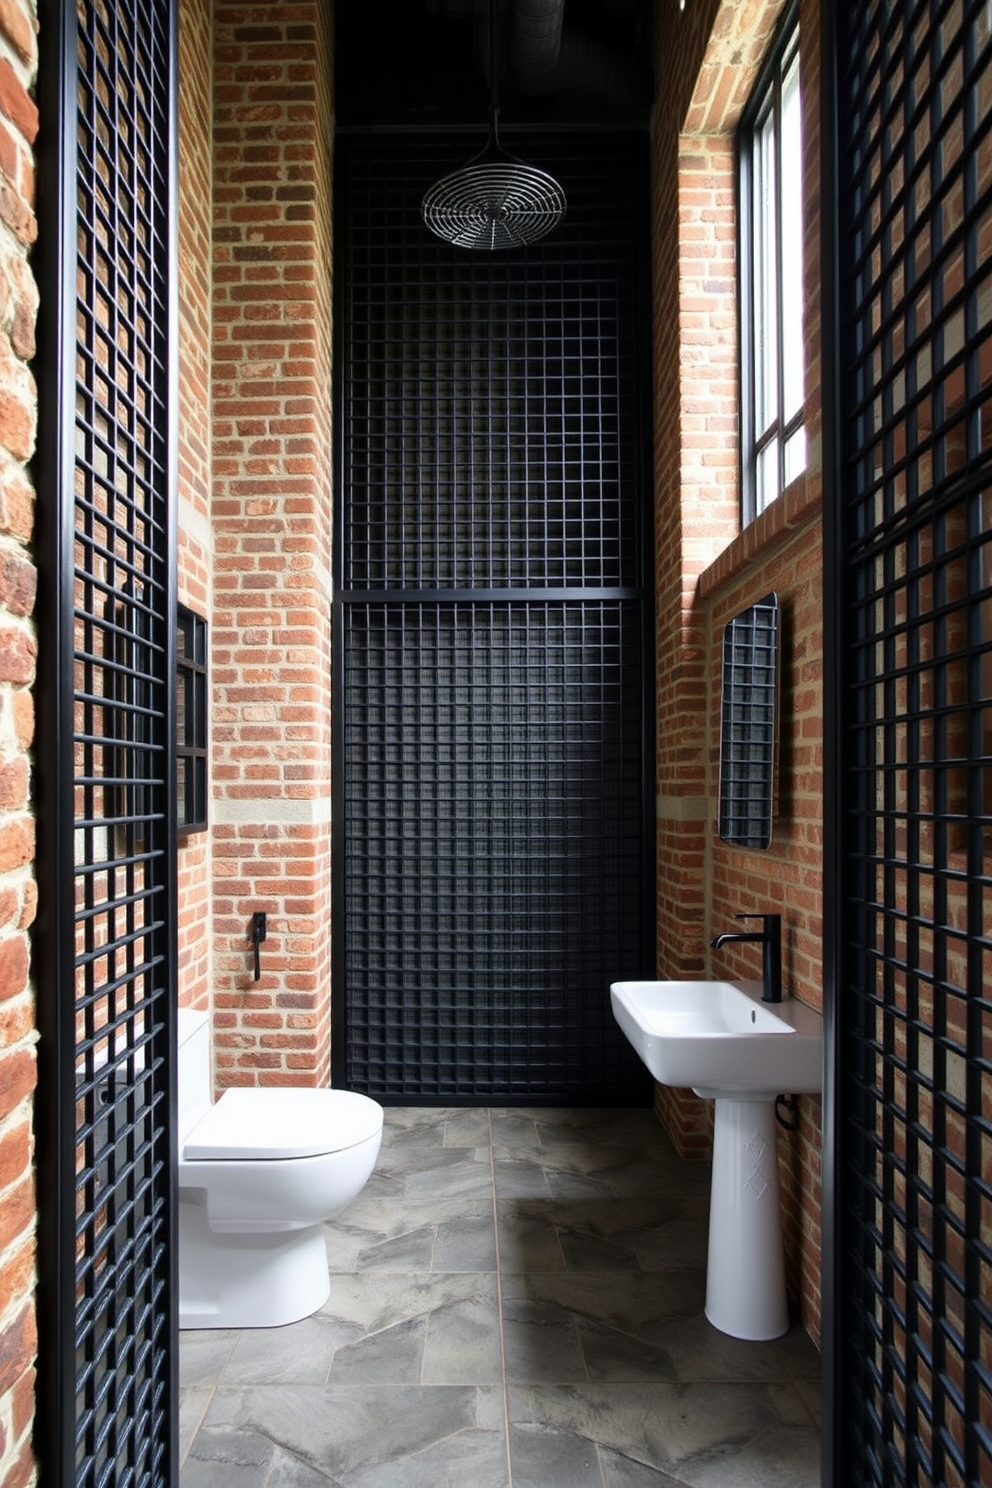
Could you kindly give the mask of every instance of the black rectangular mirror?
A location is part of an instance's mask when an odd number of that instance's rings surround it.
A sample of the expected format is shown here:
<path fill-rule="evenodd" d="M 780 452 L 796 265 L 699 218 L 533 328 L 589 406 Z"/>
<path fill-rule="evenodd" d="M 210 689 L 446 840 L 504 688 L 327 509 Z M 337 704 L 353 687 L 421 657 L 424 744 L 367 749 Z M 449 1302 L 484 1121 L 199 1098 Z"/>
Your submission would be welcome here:
<path fill-rule="evenodd" d="M 779 620 L 777 595 L 772 591 L 733 619 L 725 627 L 723 642 L 719 803 L 719 836 L 726 842 L 761 850 L 770 847 L 774 812 L 777 729 L 778 654 Z"/>

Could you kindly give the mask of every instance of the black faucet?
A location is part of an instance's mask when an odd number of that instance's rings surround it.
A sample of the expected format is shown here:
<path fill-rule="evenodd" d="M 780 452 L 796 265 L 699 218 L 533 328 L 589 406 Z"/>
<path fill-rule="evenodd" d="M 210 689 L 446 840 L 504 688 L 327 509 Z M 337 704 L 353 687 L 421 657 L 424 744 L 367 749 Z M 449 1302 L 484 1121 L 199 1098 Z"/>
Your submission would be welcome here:
<path fill-rule="evenodd" d="M 761 919 L 763 929 L 759 932 L 730 932 L 719 935 L 711 941 L 711 948 L 715 950 L 727 943 L 760 943 L 763 949 L 762 966 L 762 1000 L 769 1002 L 781 1002 L 781 914 L 759 914 L 755 915 L 739 913 L 734 916 L 739 919 Z"/>

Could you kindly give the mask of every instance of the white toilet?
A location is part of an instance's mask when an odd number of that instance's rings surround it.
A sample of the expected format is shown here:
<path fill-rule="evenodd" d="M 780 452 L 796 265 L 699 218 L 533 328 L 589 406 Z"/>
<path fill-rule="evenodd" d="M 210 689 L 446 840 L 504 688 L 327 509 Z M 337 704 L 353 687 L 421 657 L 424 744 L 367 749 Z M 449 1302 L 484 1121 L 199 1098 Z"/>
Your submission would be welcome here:
<path fill-rule="evenodd" d="M 180 1328 L 272 1327 L 299 1320 L 317 1310 L 328 1297 L 330 1286 L 323 1225 L 356 1198 L 372 1172 L 381 1144 L 383 1108 L 362 1094 L 326 1089 L 258 1087 L 228 1089 L 212 1104 L 209 1015 L 181 1009 L 178 1016 L 179 1165 L 178 1222 L 179 1320 Z"/>

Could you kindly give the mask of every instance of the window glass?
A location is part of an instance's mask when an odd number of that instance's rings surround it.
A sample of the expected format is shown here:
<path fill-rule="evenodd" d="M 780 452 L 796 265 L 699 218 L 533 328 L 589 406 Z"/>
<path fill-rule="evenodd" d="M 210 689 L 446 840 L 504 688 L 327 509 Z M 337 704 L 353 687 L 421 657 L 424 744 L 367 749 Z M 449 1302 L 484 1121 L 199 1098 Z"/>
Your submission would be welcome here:
<path fill-rule="evenodd" d="M 783 338 L 784 396 L 783 412 L 787 420 L 801 412 L 804 396 L 803 291 L 802 146 L 798 52 L 782 80 L 781 134 L 782 173 L 786 188 L 782 195 L 781 210 L 782 242 L 782 291 L 783 322 L 791 332 Z"/>
<path fill-rule="evenodd" d="M 755 341 L 755 422 L 757 435 L 765 434 L 778 412 L 777 307 L 776 204 L 777 200 L 775 167 L 776 139 L 773 116 L 769 116 L 756 134 L 753 206 L 755 279 L 753 306 Z"/>
<path fill-rule="evenodd" d="M 743 521 L 750 521 L 768 506 L 806 467 L 804 417 L 802 150 L 798 9 L 793 3 L 785 15 L 742 120 L 739 139 L 741 252 L 741 373 Z"/>

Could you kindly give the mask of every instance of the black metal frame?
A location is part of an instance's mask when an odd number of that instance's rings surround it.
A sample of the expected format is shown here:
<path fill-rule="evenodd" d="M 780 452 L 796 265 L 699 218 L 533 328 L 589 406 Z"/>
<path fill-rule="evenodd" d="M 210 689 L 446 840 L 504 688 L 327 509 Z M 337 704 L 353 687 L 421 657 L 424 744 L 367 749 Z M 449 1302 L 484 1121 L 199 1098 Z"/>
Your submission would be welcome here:
<path fill-rule="evenodd" d="M 990 265 L 977 233 L 992 225 L 992 118 L 975 104 L 992 87 L 992 33 L 986 6 L 931 0 L 867 8 L 852 3 L 825 8 L 823 40 L 825 423 L 825 595 L 826 739 L 824 1272 L 825 1488 L 985 1484 L 992 1472 L 992 1382 L 987 1359 L 992 1320 L 990 1024 L 992 806 L 987 793 L 992 725 L 992 520 Z"/>
<path fill-rule="evenodd" d="M 840 832 L 841 784 L 844 767 L 844 732 L 841 720 L 842 671 L 844 660 L 842 609 L 845 581 L 838 489 L 840 468 L 840 411 L 843 405 L 840 384 L 839 192 L 837 177 L 837 48 L 835 4 L 825 3 L 820 10 L 821 267 L 821 362 L 823 501 L 823 1005 L 824 1028 L 821 1173 L 821 1336 L 822 1382 L 821 1477 L 823 1488 L 845 1488 L 843 1454 L 838 1430 L 845 1365 L 841 1310 L 843 1291 L 843 1257 L 839 1217 L 843 1210 L 843 1147 L 841 1135 L 840 992 L 843 943 L 843 864 Z"/>
<path fill-rule="evenodd" d="M 174 773 L 175 723 L 176 293 L 176 5 L 107 10 L 104 19 L 127 34 L 92 37 L 93 72 L 102 78 L 93 117 L 117 104 L 113 70 L 141 31 L 150 71 L 127 74 L 134 114 L 125 129 L 100 120 L 107 160 L 127 157 L 131 183 L 148 209 L 141 225 L 129 218 L 126 231 L 152 233 L 140 265 L 111 226 L 114 172 L 82 159 L 77 8 L 42 0 L 38 176 L 39 402 L 37 545 L 39 560 L 39 650 L 37 763 L 39 914 L 32 955 L 38 997 L 39 1355 L 36 1451 L 45 1488 L 126 1481 L 147 1488 L 171 1488 L 178 1476 L 174 1175 L 176 856 Z M 81 395 L 77 381 L 77 277 L 81 246 L 104 244 L 105 264 L 90 263 L 96 285 L 106 275 L 125 337 L 91 358 L 88 371 L 118 362 L 109 380 L 122 411 L 117 424 L 96 383 Z M 113 431 L 77 488 L 78 400 Z M 83 178 L 92 190 L 88 214 L 79 197 Z M 91 449 L 100 444 L 96 420 L 90 420 Z M 138 126 L 154 116 L 148 139 Z"/>
<path fill-rule="evenodd" d="M 773 591 L 730 620 L 724 629 L 721 686 L 721 725 L 718 812 L 718 830 L 722 841 L 754 849 L 767 849 L 771 844 L 775 807 L 778 742 L 779 646 L 779 609 L 777 596 Z"/>
<path fill-rule="evenodd" d="M 802 405 L 788 422 L 783 419 L 784 395 L 784 329 L 781 299 L 781 211 L 776 210 L 776 261 L 779 267 L 776 285 L 778 332 L 776 339 L 778 414 L 776 420 L 759 436 L 755 427 L 754 348 L 753 344 L 754 308 L 753 235 L 753 141 L 756 128 L 771 108 L 780 124 L 776 131 L 776 192 L 781 201 L 781 83 L 785 62 L 798 53 L 799 0 L 790 0 L 780 18 L 769 50 L 739 123 L 736 135 L 737 161 L 738 337 L 740 370 L 741 522 L 746 526 L 757 517 L 756 470 L 761 451 L 774 439 L 779 439 L 778 494 L 784 489 L 785 450 L 788 439 L 802 427 L 805 413 Z"/>
<path fill-rule="evenodd" d="M 337 301 L 338 491 L 346 492 L 352 479 L 367 496 L 350 527 L 339 502 L 334 613 L 334 1077 L 386 1100 L 514 1103 L 602 1098 L 603 1069 L 624 1069 L 613 1090 L 623 1100 L 651 1098 L 636 1061 L 630 1061 L 607 1008 L 611 975 L 651 975 L 653 964 L 653 729 L 650 705 L 653 636 L 650 596 L 649 423 L 636 395 L 623 417 L 629 420 L 634 493 L 643 528 L 621 553 L 604 521 L 602 542 L 595 553 L 596 532 L 582 539 L 582 502 L 562 478 L 553 500 L 544 487 L 553 463 L 543 443 L 545 437 L 567 459 L 585 458 L 588 510 L 594 510 L 602 456 L 581 434 L 580 350 L 575 340 L 575 410 L 544 401 L 541 394 L 516 400 L 516 377 L 525 383 L 537 349 L 557 332 L 524 304 L 520 321 L 490 321 L 484 307 L 491 282 L 499 305 L 529 275 L 555 272 L 562 253 L 572 252 L 583 233 L 592 260 L 601 251 L 607 263 L 616 246 L 570 173 L 582 170 L 582 137 L 535 136 L 519 147 L 556 172 L 570 198 L 565 228 L 536 246 L 504 255 L 468 255 L 432 239 L 418 219 L 419 192 L 443 171 L 446 158 L 456 163 L 468 146 L 456 136 L 338 137 Z M 455 910 L 451 895 L 451 933 L 462 944 L 474 935 L 493 985 L 468 968 L 435 982 L 428 968 L 435 949 L 440 957 L 448 911 L 439 908 L 425 874 L 409 859 L 401 815 L 425 813 L 432 832 L 456 828 L 448 847 L 428 855 L 453 888 L 459 872 L 476 879 L 485 862 L 488 878 L 485 893 L 493 901 L 515 894 L 503 851 L 547 758 L 516 754 L 535 745 L 564 696 L 557 697 L 551 646 L 534 636 L 530 668 L 520 629 L 585 607 L 589 632 L 621 615 L 644 670 L 636 670 L 637 745 L 645 778 L 639 782 L 634 833 L 644 854 L 617 922 L 637 918 L 637 952 L 619 951 L 594 991 L 576 992 L 558 1011 L 562 1048 L 542 1051 L 540 995 L 530 999 L 523 987 L 531 973 L 513 979 L 529 955 L 544 966 L 555 956 L 560 927 L 554 915 L 547 916 L 548 942 L 524 928 L 529 897 L 535 907 L 547 887 L 519 847 L 520 916 L 503 965 L 498 967 L 492 927 Z M 357 1056 L 347 1004 L 366 974 L 349 955 L 349 912 L 365 892 L 364 874 L 370 853 L 357 843 L 356 823 L 374 818 L 383 841 L 374 845 L 396 895 L 422 895 L 406 933 L 424 941 L 423 1005 L 403 1007 L 394 978 L 377 994 L 384 1006 L 374 1014 L 374 1042 L 382 1037 L 387 1007 L 410 1058 Z M 461 316 L 442 354 L 452 356 L 441 375 L 429 361 L 421 370 L 387 357 L 357 377 L 367 379 L 370 426 L 378 408 L 393 415 L 382 419 L 369 463 L 354 470 L 346 463 L 353 374 L 346 366 L 348 253 L 358 254 L 364 275 L 380 274 L 370 315 L 383 345 L 402 334 L 403 316 Z M 453 672 L 449 698 L 435 683 L 364 686 L 354 665 L 364 633 L 392 679 L 399 679 L 396 625 L 420 627 L 436 639 L 442 666 Z M 375 238 L 353 248 L 344 221 L 350 159 L 354 149 L 399 152 L 389 193 L 364 165 L 356 168 Z M 416 735 L 437 756 L 418 786 L 391 786 L 391 803 L 373 814 L 356 800 L 355 777 L 404 769 Z M 388 275 L 384 256 L 392 233 L 417 235 L 416 251 L 457 288 L 452 301 L 433 305 L 415 267 Z M 494 777 L 492 815 L 461 772 L 476 740 L 512 759 L 516 783 Z M 423 481 L 423 442 L 402 450 L 403 424 L 423 418 L 437 431 L 438 473 L 434 487 Z M 647 387 L 646 313 L 634 317 L 635 364 L 624 372 L 639 395 Z M 423 385 L 436 383 L 461 413 L 417 410 Z M 367 746 L 379 752 L 366 759 L 366 743 L 347 733 L 361 709 L 377 714 Z M 510 743 L 509 711 L 530 715 L 531 742 Z M 647 227 L 641 222 L 630 235 L 642 275 Z M 490 419 L 506 400 L 507 416 L 519 421 L 491 436 Z M 606 293 L 593 272 L 584 288 L 574 268 L 576 295 Z M 424 1052 L 436 1075 L 400 1067 Z M 590 883 L 597 868 L 597 844 L 584 840 Z M 581 924 L 567 941 L 569 960 L 581 955 Z M 486 1041 L 499 1050 L 494 1071 L 483 1068 Z M 644 138 L 627 136 L 643 170 Z M 385 918 L 376 919 L 380 950 L 390 936 Z M 490 503 L 506 521 L 486 527 Z M 402 501 L 380 493 L 406 482 Z M 519 1059 L 504 1052 L 523 1036 Z M 543 664 L 549 684 L 532 682 Z"/>

